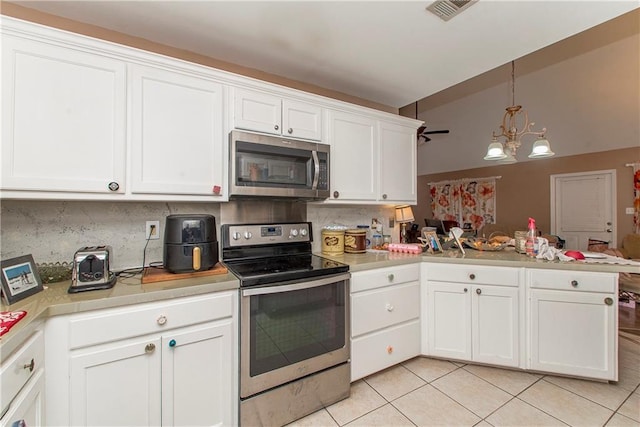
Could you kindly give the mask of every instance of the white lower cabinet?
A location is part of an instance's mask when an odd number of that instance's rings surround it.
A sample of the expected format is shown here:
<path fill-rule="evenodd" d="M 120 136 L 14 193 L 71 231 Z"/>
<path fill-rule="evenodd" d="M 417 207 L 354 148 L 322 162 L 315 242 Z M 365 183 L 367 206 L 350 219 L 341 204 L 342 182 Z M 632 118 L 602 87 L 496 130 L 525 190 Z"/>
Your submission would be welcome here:
<path fill-rule="evenodd" d="M 426 266 L 426 353 L 432 356 L 515 367 L 520 365 L 520 330 L 519 269 L 511 268 L 451 265 L 438 264 Z"/>
<path fill-rule="evenodd" d="M 617 381 L 617 323 L 618 319 L 617 298 L 618 286 L 616 273 L 593 273 L 547 270 L 529 270 L 529 307 L 530 311 L 529 336 L 529 361 L 528 368 L 541 371 Z"/>
<path fill-rule="evenodd" d="M 351 355 L 351 381 L 356 380 L 416 356 L 420 354 L 420 291 L 419 276 L 420 268 L 418 264 L 414 264 L 352 273 L 351 286 L 351 322 L 352 326 Z"/>
<path fill-rule="evenodd" d="M 47 331 L 68 343 L 67 349 L 59 348 L 58 353 L 65 351 L 69 367 L 67 384 L 64 374 L 50 377 L 61 384 L 48 384 L 46 389 L 59 392 L 68 390 L 68 416 L 55 409 L 54 423 L 70 425 L 150 426 L 165 425 L 233 425 L 237 423 L 237 346 L 237 292 L 229 291 L 195 297 L 182 298 L 161 303 L 151 303 L 69 316 L 66 322 L 59 322 L 58 330 Z M 118 327 L 130 323 L 129 336 L 126 329 Z M 65 399 L 56 402 L 65 403 Z"/>

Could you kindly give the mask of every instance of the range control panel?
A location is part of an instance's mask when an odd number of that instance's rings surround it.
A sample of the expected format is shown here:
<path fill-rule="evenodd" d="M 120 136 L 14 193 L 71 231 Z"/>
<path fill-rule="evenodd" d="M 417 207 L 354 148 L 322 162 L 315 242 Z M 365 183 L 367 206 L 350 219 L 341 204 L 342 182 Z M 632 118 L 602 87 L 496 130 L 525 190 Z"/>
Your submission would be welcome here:
<path fill-rule="evenodd" d="M 228 241 L 229 247 L 234 247 L 250 245 L 284 244 L 288 243 L 311 242 L 311 236 L 310 223 L 306 222 L 300 223 L 262 224 L 252 224 L 230 225 L 226 226 L 223 230 L 224 233 L 228 233 Z"/>

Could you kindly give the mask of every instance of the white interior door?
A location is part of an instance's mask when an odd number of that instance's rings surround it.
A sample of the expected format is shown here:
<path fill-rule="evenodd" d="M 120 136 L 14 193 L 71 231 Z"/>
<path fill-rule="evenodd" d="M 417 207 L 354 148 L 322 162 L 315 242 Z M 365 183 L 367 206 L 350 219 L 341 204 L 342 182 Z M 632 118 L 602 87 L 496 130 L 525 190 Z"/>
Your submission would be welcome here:
<path fill-rule="evenodd" d="M 616 227 L 614 221 L 616 217 L 616 175 L 615 170 L 551 175 L 551 232 L 566 240 L 565 249 L 587 250 L 588 242 L 590 238 L 609 242 L 609 247 L 616 247 Z"/>

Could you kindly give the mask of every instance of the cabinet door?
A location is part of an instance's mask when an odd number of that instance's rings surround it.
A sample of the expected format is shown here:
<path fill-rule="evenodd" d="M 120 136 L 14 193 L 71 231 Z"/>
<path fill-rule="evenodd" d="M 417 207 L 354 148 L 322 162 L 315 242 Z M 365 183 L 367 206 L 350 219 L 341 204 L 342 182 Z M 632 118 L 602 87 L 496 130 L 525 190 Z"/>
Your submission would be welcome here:
<path fill-rule="evenodd" d="M 427 325 L 428 331 L 427 338 L 429 355 L 465 360 L 471 360 L 471 300 L 470 295 L 471 285 L 446 282 L 428 282 L 427 287 Z"/>
<path fill-rule="evenodd" d="M 472 357 L 474 361 L 499 365 L 517 367 L 519 363 L 519 303 L 517 287 L 507 287 L 482 285 L 472 287 Z"/>
<path fill-rule="evenodd" d="M 318 106 L 293 100 L 283 99 L 282 104 L 282 134 L 288 136 L 305 139 L 322 141 L 322 108 Z"/>
<path fill-rule="evenodd" d="M 234 350 L 232 320 L 228 320 L 208 325 L 200 328 L 168 334 L 162 338 L 162 425 L 170 426 L 177 425 L 234 425 L 233 415 L 237 396 L 233 385 L 234 377 L 232 361 L 237 354 Z"/>
<path fill-rule="evenodd" d="M 330 111 L 329 142 L 331 146 L 331 158 L 330 183 L 331 191 L 330 200 L 377 201 L 377 177 L 378 151 L 376 121 L 366 117 L 342 112 Z"/>
<path fill-rule="evenodd" d="M 237 129 L 244 129 L 279 135 L 281 134 L 282 118 L 282 102 L 280 97 L 264 93 L 240 89 L 235 89 L 234 100 L 234 127 Z"/>
<path fill-rule="evenodd" d="M 379 199 L 390 202 L 416 204 L 417 198 L 417 156 L 416 129 L 380 121 L 379 127 L 380 131 L 380 190 Z"/>
<path fill-rule="evenodd" d="M 221 196 L 227 160 L 224 155 L 223 112 L 223 86 L 213 81 L 166 70 L 135 65 L 132 69 L 132 193 L 180 194 Z"/>
<path fill-rule="evenodd" d="M 7 413 L 0 420 L 0 427 L 31 426 L 45 426 L 44 413 L 44 376 L 43 369 L 36 370 L 36 372 L 12 402 Z"/>
<path fill-rule="evenodd" d="M 2 190 L 60 191 L 104 193 L 124 193 L 126 125 L 126 68 L 123 62 L 102 56 L 10 36 L 2 36 L 2 124 Z"/>
<path fill-rule="evenodd" d="M 156 426 L 161 424 L 161 359 L 160 338 L 144 340 L 129 340 L 102 346 L 90 347 L 72 356 L 70 363 L 70 401 L 71 425 L 102 426 Z"/>
<path fill-rule="evenodd" d="M 530 289 L 530 350 L 529 368 L 549 372 L 611 380 L 617 380 L 617 307 L 615 294 Z"/>

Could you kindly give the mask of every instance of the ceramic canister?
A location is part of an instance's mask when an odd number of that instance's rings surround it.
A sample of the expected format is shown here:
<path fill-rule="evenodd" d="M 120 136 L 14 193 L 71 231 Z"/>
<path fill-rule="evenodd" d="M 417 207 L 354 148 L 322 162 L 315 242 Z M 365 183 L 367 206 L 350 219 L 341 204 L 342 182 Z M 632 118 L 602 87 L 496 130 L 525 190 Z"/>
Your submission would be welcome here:
<path fill-rule="evenodd" d="M 332 255 L 338 255 L 344 253 L 344 244 L 345 230 L 339 230 L 323 229 L 321 234 L 322 236 L 322 253 Z"/>
<path fill-rule="evenodd" d="M 344 252 L 349 253 L 362 253 L 366 252 L 366 229 L 349 229 L 345 231 L 344 244 Z"/>

